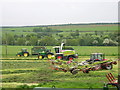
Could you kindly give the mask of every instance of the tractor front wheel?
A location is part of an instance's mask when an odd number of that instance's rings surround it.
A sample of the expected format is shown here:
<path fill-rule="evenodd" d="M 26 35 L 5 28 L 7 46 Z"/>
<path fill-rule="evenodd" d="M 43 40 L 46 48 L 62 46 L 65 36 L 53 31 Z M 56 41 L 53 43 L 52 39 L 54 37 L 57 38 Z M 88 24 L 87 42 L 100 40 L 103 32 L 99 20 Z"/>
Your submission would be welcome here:
<path fill-rule="evenodd" d="M 59 60 L 62 60 L 63 57 L 61 56 L 57 56 L 58 61 Z"/>
<path fill-rule="evenodd" d="M 38 55 L 38 59 L 42 60 L 44 57 L 42 55 Z"/>

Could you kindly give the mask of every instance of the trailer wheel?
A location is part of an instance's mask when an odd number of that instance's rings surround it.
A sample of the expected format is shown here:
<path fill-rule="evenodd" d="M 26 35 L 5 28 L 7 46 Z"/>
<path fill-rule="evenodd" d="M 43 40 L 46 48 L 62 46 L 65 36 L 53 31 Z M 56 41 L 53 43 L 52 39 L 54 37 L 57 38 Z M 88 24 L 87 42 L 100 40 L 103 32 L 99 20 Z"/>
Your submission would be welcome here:
<path fill-rule="evenodd" d="M 38 59 L 42 60 L 44 57 L 42 55 L 38 55 Z"/>
<path fill-rule="evenodd" d="M 28 57 L 30 55 L 28 53 L 24 53 L 23 55 L 24 57 Z"/>
<path fill-rule="evenodd" d="M 110 70 L 113 68 L 112 64 L 108 64 L 110 65 L 106 65 L 105 68 L 105 69 Z"/>
<path fill-rule="evenodd" d="M 49 53 L 47 56 L 48 59 L 51 59 L 52 57 L 51 53 L 50 55 Z"/>

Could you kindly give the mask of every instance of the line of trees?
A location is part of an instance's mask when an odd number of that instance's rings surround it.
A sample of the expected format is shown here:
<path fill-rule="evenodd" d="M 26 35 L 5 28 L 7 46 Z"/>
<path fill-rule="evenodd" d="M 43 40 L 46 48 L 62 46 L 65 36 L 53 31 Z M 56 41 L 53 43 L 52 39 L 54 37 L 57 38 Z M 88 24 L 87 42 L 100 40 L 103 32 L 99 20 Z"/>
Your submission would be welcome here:
<path fill-rule="evenodd" d="M 74 32 L 69 32 L 69 35 L 66 35 L 58 32 L 53 34 L 52 30 L 49 28 L 45 28 L 46 31 L 43 32 L 43 29 L 39 28 L 40 29 L 34 29 L 32 30 L 36 33 L 29 33 L 25 35 L 21 34 L 23 35 L 12 34 L 8 33 L 3 33 L 2 40 L 2 45 L 6 45 L 4 44 L 11 45 L 19 45 L 23 46 L 22 45 L 28 46 L 32 45 L 30 46 L 45 46 L 43 45 L 51 46 L 60 45 L 61 42 L 64 38 L 66 41 L 66 45 L 71 46 L 118 46 L 118 42 L 120 42 L 117 40 L 120 40 L 120 33 L 116 32 L 108 32 L 106 33 L 102 31 L 95 31 L 94 33 L 90 33 L 84 32 L 85 33 L 80 33 L 79 30 L 77 30 Z"/>

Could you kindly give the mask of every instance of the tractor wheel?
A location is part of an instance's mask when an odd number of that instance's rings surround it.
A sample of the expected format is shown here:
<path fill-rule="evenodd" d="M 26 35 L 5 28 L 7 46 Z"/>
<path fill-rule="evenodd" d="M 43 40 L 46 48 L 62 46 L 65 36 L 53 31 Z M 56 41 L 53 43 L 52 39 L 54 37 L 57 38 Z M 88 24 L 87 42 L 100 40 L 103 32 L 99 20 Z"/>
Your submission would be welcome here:
<path fill-rule="evenodd" d="M 105 69 L 110 70 L 114 67 L 110 64 L 108 65 L 107 66 L 106 64 Z"/>
<path fill-rule="evenodd" d="M 44 57 L 42 55 L 38 55 L 38 59 L 42 60 Z"/>
<path fill-rule="evenodd" d="M 28 53 L 24 53 L 23 55 L 24 57 L 28 57 L 30 55 Z"/>
<path fill-rule="evenodd" d="M 48 59 L 51 59 L 52 57 L 51 53 L 50 55 L 49 53 L 47 56 Z"/>
<path fill-rule="evenodd" d="M 18 53 L 17 57 L 21 57 L 20 53 L 19 55 Z"/>
<path fill-rule="evenodd" d="M 60 60 L 64 57 L 61 56 L 57 56 L 57 59 Z"/>
<path fill-rule="evenodd" d="M 70 61 L 74 59 L 71 55 L 69 58 L 68 56 L 68 60 L 70 60 Z"/>

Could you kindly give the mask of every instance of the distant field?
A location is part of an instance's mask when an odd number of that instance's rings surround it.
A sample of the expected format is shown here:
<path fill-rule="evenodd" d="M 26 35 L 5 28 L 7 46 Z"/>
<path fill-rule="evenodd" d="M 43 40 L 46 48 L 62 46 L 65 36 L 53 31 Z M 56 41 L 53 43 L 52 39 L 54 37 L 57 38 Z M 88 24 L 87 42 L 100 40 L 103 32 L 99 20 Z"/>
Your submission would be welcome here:
<path fill-rule="evenodd" d="M 59 29 L 64 31 L 68 31 L 72 30 L 73 31 L 77 30 L 82 31 L 113 31 L 118 30 L 118 25 L 113 25 L 109 24 L 111 25 L 75 25 L 61 26 L 51 26 L 51 28 L 55 29 Z"/>
<path fill-rule="evenodd" d="M 77 54 L 78 52 L 79 56 L 88 56 L 92 53 L 96 53 L 96 52 L 100 53 L 104 53 L 108 56 L 117 56 L 118 52 L 118 47 L 116 46 L 72 46 L 75 50 Z M 10 56 L 14 57 L 22 48 L 27 48 L 30 53 L 31 53 L 31 48 L 34 46 L 7 46 L 7 52 L 8 56 L 12 57 Z M 5 56 L 6 56 L 6 46 L 2 46 L 2 55 Z M 52 50 L 53 54 L 54 53 L 54 49 L 52 48 L 55 46 L 47 46 L 47 48 Z"/>
<path fill-rule="evenodd" d="M 95 25 L 96 24 L 92 25 L 69 25 L 61 26 L 63 25 L 59 26 L 47 26 L 55 30 L 70 31 L 72 30 L 73 31 L 77 30 L 82 31 L 114 31 L 118 30 L 118 25 L 116 24 L 101 24 L 103 25 L 99 24 Z M 35 28 L 38 28 L 40 26 L 36 27 L 32 26 L 34 27 L 13 27 L 15 28 L 11 27 L 7 28 L 2 28 L 3 31 L 7 31 L 5 30 L 9 31 L 9 30 L 14 32 L 15 31 L 31 31 Z"/>

